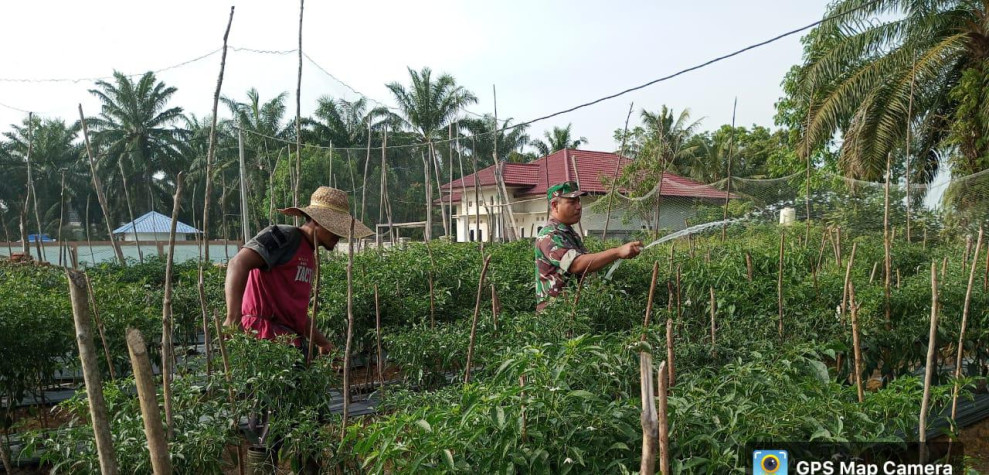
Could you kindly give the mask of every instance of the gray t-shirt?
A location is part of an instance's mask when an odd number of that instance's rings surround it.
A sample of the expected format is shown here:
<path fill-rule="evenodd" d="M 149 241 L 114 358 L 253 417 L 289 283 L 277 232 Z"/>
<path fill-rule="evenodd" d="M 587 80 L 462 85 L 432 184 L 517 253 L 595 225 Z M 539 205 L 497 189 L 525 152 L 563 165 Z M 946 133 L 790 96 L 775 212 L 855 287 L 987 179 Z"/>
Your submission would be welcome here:
<path fill-rule="evenodd" d="M 295 254 L 303 238 L 301 230 L 297 227 L 285 225 L 271 225 L 260 232 L 242 247 L 254 250 L 259 254 L 265 263 L 261 270 L 267 271 L 274 267 L 287 263 Z"/>

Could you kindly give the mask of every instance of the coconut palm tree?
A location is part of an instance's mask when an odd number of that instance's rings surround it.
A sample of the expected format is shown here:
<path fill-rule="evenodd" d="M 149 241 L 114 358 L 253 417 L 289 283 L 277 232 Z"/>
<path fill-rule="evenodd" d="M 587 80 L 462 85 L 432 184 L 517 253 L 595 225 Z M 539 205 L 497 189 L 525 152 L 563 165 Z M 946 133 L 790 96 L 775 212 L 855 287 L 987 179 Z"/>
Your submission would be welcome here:
<path fill-rule="evenodd" d="M 574 138 L 572 131 L 572 122 L 564 128 L 555 127 L 550 131 L 544 132 L 545 141 L 536 139 L 531 141 L 530 145 L 537 149 L 538 153 L 542 156 L 545 156 L 562 149 L 577 149 L 583 144 L 589 143 L 585 137 Z"/>
<path fill-rule="evenodd" d="M 98 160 L 98 171 L 104 174 L 104 186 L 109 190 L 122 190 L 121 169 L 126 176 L 134 203 L 148 203 L 148 193 L 154 193 L 157 200 L 168 200 L 173 189 L 169 185 L 178 173 L 189 166 L 180 150 L 186 132 L 174 125 L 182 118 L 182 107 L 168 107 L 168 102 L 177 90 L 158 81 L 152 72 L 145 73 L 136 81 L 115 70 L 112 82 L 98 81 L 90 92 L 101 100 L 102 106 L 99 116 L 87 119 Z M 115 217 L 123 216 L 121 200 L 114 200 Z"/>
<path fill-rule="evenodd" d="M 436 173 L 437 190 L 439 189 L 440 165 L 439 158 L 435 151 L 434 142 L 442 138 L 442 134 L 450 123 L 456 120 L 458 113 L 466 106 L 477 102 L 476 96 L 458 84 L 450 74 L 442 74 L 434 79 L 431 68 L 425 67 L 420 71 L 408 69 L 411 81 L 408 88 L 396 81 L 386 85 L 393 95 L 406 123 L 420 139 L 428 145 L 428 152 Z M 445 234 L 450 235 L 449 226 L 445 208 L 441 203 L 441 209 Z M 427 212 L 427 239 L 430 234 L 431 218 Z M 428 163 L 424 163 L 428 181 L 430 173 Z M 427 200 L 432 200 L 432 193 L 428 193 Z"/>
<path fill-rule="evenodd" d="M 907 1 L 838 0 L 829 8 L 824 22 L 805 39 L 805 62 L 793 70 L 785 83 L 792 109 L 803 111 L 793 115 L 790 126 L 804 129 L 803 155 L 837 135 L 843 137 L 839 166 L 850 176 L 863 179 L 877 179 L 883 176 L 888 155 L 904 157 L 909 132 L 910 155 L 915 157 L 911 180 L 929 181 L 937 171 L 940 155 L 950 157 L 955 175 L 964 175 L 985 169 L 989 163 L 989 144 L 981 139 L 989 125 L 989 100 L 984 93 L 989 83 L 989 2 L 964 0 Z"/>

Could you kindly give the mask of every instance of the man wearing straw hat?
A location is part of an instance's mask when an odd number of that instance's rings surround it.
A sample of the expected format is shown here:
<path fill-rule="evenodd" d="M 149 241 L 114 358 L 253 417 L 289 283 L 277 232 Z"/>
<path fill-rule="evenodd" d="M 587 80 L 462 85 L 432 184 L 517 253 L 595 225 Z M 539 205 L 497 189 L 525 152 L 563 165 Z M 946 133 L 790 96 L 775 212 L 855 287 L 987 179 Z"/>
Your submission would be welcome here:
<path fill-rule="evenodd" d="M 541 311 L 556 297 L 560 294 L 566 285 L 570 275 L 581 275 L 587 272 L 595 272 L 619 259 L 633 258 L 641 252 L 643 244 L 639 241 L 633 241 L 620 246 L 596 253 L 588 253 L 579 234 L 571 227 L 580 221 L 582 212 L 580 197 L 588 193 L 580 190 L 576 182 L 569 181 L 550 186 L 547 191 L 547 198 L 550 203 L 550 218 L 539 232 L 535 242 L 535 270 L 537 301 L 536 311 Z"/>
<path fill-rule="evenodd" d="M 301 348 L 303 340 L 309 337 L 311 322 L 308 313 L 314 266 L 314 246 L 318 244 L 329 250 L 350 233 L 352 219 L 354 221 L 353 238 L 362 238 L 374 234 L 369 228 L 353 218 L 349 212 L 347 195 L 342 190 L 321 186 L 311 196 L 309 207 L 294 207 L 278 210 L 284 214 L 306 218 L 302 227 L 282 225 L 269 226 L 244 245 L 237 255 L 228 262 L 225 286 L 227 313 L 225 326 L 237 325 L 256 334 L 258 338 L 273 339 L 281 335 L 297 335 L 293 343 Z M 335 348 L 314 325 L 312 331 L 313 341 L 321 353 L 331 352 Z"/>

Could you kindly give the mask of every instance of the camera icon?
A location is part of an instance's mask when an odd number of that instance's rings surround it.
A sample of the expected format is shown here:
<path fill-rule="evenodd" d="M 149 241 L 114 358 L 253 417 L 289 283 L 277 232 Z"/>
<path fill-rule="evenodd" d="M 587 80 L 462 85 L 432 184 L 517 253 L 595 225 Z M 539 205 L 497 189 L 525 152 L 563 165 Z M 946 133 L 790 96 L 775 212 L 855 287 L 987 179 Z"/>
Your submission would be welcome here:
<path fill-rule="evenodd" d="M 786 450 L 753 450 L 753 458 L 752 471 L 753 475 L 788 475 L 788 454 Z"/>

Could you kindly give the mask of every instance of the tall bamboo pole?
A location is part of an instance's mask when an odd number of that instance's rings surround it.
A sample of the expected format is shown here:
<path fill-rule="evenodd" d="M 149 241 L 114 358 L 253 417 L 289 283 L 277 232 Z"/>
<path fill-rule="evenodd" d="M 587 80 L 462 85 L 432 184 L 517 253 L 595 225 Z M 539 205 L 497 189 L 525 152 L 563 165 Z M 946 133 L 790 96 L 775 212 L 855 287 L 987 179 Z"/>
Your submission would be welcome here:
<path fill-rule="evenodd" d="M 643 328 L 640 340 L 644 342 L 646 341 L 648 329 L 650 324 L 653 302 L 655 288 L 658 275 L 658 261 L 654 261 L 650 286 L 647 300 L 647 304 L 645 312 Z"/>
<path fill-rule="evenodd" d="M 33 113 L 29 112 L 28 129 L 28 148 L 26 160 L 27 160 L 27 191 L 32 202 L 36 221 L 37 231 L 35 242 L 38 252 L 39 260 L 47 261 L 47 258 L 44 246 L 41 243 L 43 233 L 39 210 L 37 197 L 33 179 L 31 162 L 33 147 Z"/>
<path fill-rule="evenodd" d="M 672 377 L 667 382 L 667 371 L 672 369 L 672 366 L 668 366 L 666 361 L 660 363 L 657 372 L 658 431 L 658 441 L 660 468 L 661 475 L 670 475 L 670 469 L 669 427 L 667 414 L 668 410 L 668 387 L 672 385 Z"/>
<path fill-rule="evenodd" d="M 89 406 L 96 447 L 99 457 L 101 473 L 105 475 L 116 475 L 118 471 L 109 425 L 109 420 L 100 377 L 90 325 L 87 290 L 82 272 L 69 269 L 65 269 L 68 280 L 77 341 Z"/>
<path fill-rule="evenodd" d="M 180 202 L 183 175 L 180 171 L 176 178 L 176 192 L 173 202 L 172 219 L 170 224 L 168 256 L 166 261 L 165 282 L 163 302 L 162 321 L 163 326 L 162 337 L 162 362 L 160 367 L 162 374 L 164 407 L 167 427 L 167 436 L 170 441 L 174 438 L 174 426 L 171 397 L 172 357 L 174 350 L 172 343 L 172 278 L 174 261 L 175 239 Z M 202 265 L 200 261 L 200 282 L 202 282 Z"/>
<path fill-rule="evenodd" d="M 622 140 L 618 159 L 616 161 L 615 170 L 613 176 L 611 189 L 608 194 L 608 205 L 605 223 L 602 233 L 602 240 L 606 239 L 609 226 L 614 197 L 614 193 L 618 191 L 618 181 L 620 170 L 621 159 L 624 157 L 626 150 L 628 123 L 634 107 L 634 102 L 631 102 L 629 110 L 626 119 L 622 135 Z M 546 176 L 547 186 L 550 186 L 548 179 L 548 157 L 543 159 L 546 163 L 547 177 Z M 547 213 L 549 213 L 549 204 L 547 201 Z"/>
<path fill-rule="evenodd" d="M 380 383 L 379 390 L 382 395 L 384 394 L 384 385 L 385 381 L 384 376 L 384 361 L 381 340 L 381 316 L 379 296 L 378 286 L 376 283 L 374 286 L 375 309 L 376 321 L 376 347 L 377 353 L 376 362 L 378 377 Z"/>
<path fill-rule="evenodd" d="M 497 96 L 495 86 L 492 84 L 494 108 L 494 156 L 496 167 L 496 178 L 501 195 L 505 205 L 503 209 L 507 212 L 511 229 L 509 233 L 505 237 L 511 241 L 516 240 L 518 228 L 515 218 L 511 199 L 508 193 L 504 180 L 504 162 L 498 158 L 498 140 L 501 134 L 501 129 L 498 121 L 497 104 Z"/>
<path fill-rule="evenodd" d="M 640 417 L 640 423 L 643 435 L 641 460 L 639 473 L 645 475 L 655 475 L 655 465 L 658 448 L 658 416 L 656 408 L 655 389 L 653 382 L 652 357 L 650 353 L 644 350 L 639 352 L 640 368 L 640 396 L 642 411 Z"/>
<path fill-rule="evenodd" d="M 884 283 L 884 295 L 885 317 L 887 329 L 891 327 L 891 310 L 890 306 L 891 294 L 891 281 L 892 277 L 891 266 L 891 244 L 889 222 L 890 208 L 889 192 L 891 177 L 891 152 L 887 157 L 884 193 L 884 272 L 885 276 Z"/>
<path fill-rule="evenodd" d="M 846 306 L 849 294 L 849 289 L 851 273 L 857 247 L 857 243 L 853 243 L 853 247 L 851 253 L 846 269 L 845 277 L 844 278 L 843 295 L 839 313 L 841 318 L 843 319 L 847 308 Z"/>
<path fill-rule="evenodd" d="M 206 162 L 204 202 L 203 209 L 202 232 L 205 243 L 204 248 L 204 261 L 210 262 L 209 247 L 209 216 L 212 186 L 213 163 L 215 158 L 216 146 L 217 111 L 224 74 L 228 38 L 234 13 L 234 6 L 231 6 L 230 14 L 225 32 L 223 38 L 223 42 L 220 69 L 214 94 L 213 101 L 211 124 Z"/>
<path fill-rule="evenodd" d="M 350 367 L 351 359 L 350 357 L 353 334 L 354 318 L 353 311 L 353 267 L 354 245 L 353 240 L 355 224 L 355 219 L 351 218 L 350 226 L 348 236 L 348 253 L 347 276 L 347 327 L 344 357 L 343 380 L 343 405 L 341 425 L 341 440 L 345 438 L 348 421 L 350 404 Z"/>
<path fill-rule="evenodd" d="M 970 309 L 971 298 L 975 275 L 976 268 L 979 262 L 978 258 L 983 240 L 983 229 L 980 228 L 975 249 L 970 272 L 963 309 L 963 314 L 959 334 L 954 375 L 955 380 L 954 384 L 952 400 L 951 419 L 956 420 L 958 396 L 960 388 L 959 381 L 961 374 L 965 332 Z"/>
<path fill-rule="evenodd" d="M 240 196 L 242 242 L 247 243 L 251 237 L 250 230 L 247 191 L 246 169 L 246 165 L 243 136 L 243 129 L 239 126 L 237 127 L 238 139 L 238 148 Z"/>
<path fill-rule="evenodd" d="M 858 401 L 860 403 L 864 403 L 864 391 L 862 381 L 862 374 L 863 368 L 860 339 L 858 312 L 859 306 L 855 299 L 854 289 L 854 285 L 850 280 L 847 284 L 851 317 L 853 344 L 854 370 L 854 380 L 856 384 Z"/>
<path fill-rule="evenodd" d="M 113 248 L 119 264 L 123 267 L 127 266 L 121 249 L 113 235 L 106 198 L 102 186 L 101 182 L 95 168 L 95 159 L 92 150 L 88 134 L 88 129 L 81 103 L 78 108 L 84 137 L 84 141 L 89 161 L 93 184 L 103 215 L 108 234 L 108 238 Z"/>
<path fill-rule="evenodd" d="M 138 236 L 133 208 L 131 202 L 128 183 L 122 160 L 118 158 L 117 162 L 122 181 L 125 200 L 131 224 L 131 229 L 134 234 L 134 238 L 138 253 L 139 258 L 139 262 L 143 264 L 143 254 L 140 243 L 140 240 Z"/>
<path fill-rule="evenodd" d="M 921 408 L 919 418 L 918 439 L 922 447 L 926 442 L 927 416 L 930 394 L 930 387 L 932 381 L 935 361 L 937 324 L 939 309 L 938 310 L 939 301 L 936 262 L 932 262 L 931 271 L 931 276 L 932 298 L 929 339 L 925 370 L 925 375 Z"/>
<path fill-rule="evenodd" d="M 728 154 L 727 165 L 727 186 L 724 207 L 722 230 L 721 240 L 724 242 L 726 238 L 726 231 L 728 216 L 728 208 L 730 199 L 731 187 L 731 170 L 735 130 L 735 121 L 737 105 L 737 97 L 736 95 L 733 105 L 732 124 Z"/>
<path fill-rule="evenodd" d="M 106 359 L 111 380 L 115 380 L 116 376 L 114 367 L 109 350 L 105 333 L 101 320 L 94 289 L 92 285 L 91 280 L 88 274 L 84 274 L 85 281 L 87 288 L 87 292 L 93 315 L 101 341 L 104 350 L 104 354 Z"/>
<path fill-rule="evenodd" d="M 484 259 L 478 285 L 477 293 L 469 343 L 467 356 L 465 365 L 464 384 L 470 383 L 471 366 L 477 326 L 480 308 L 482 293 L 484 286 L 484 282 L 491 256 L 487 255 Z"/>
<path fill-rule="evenodd" d="M 304 4 L 304 0 L 300 0 L 299 17 L 298 42 L 298 67 L 296 97 L 296 163 L 295 172 L 296 180 L 293 192 L 293 206 L 298 207 L 299 203 L 299 185 L 301 181 L 301 156 L 302 150 L 301 127 L 301 87 L 302 77 L 303 55 L 302 40 Z M 298 226 L 299 218 L 295 216 L 295 225 Z"/>
<path fill-rule="evenodd" d="M 147 438 L 153 472 L 156 475 L 164 475 L 172 473 L 167 441 L 161 424 L 161 420 L 154 383 L 154 377 L 143 337 L 139 331 L 133 328 L 128 328 L 126 338 L 137 389 L 145 432 Z"/>
<path fill-rule="evenodd" d="M 784 253 L 784 249 L 786 233 L 782 230 L 781 235 L 779 251 L 778 278 L 777 286 L 778 294 L 778 332 L 781 339 L 783 338 L 784 299 L 783 296 L 783 275 Z"/>
<path fill-rule="evenodd" d="M 311 238 L 313 244 L 314 276 L 312 300 L 313 301 L 307 339 L 308 337 L 307 360 L 306 358 L 307 365 L 311 365 L 313 358 L 315 329 L 318 312 L 319 295 L 320 285 L 320 272 L 321 268 L 320 261 L 320 245 L 318 239 L 318 235 L 314 227 Z M 353 243 L 348 243 L 351 248 Z"/>
<path fill-rule="evenodd" d="M 65 170 L 63 169 L 60 174 L 61 175 L 60 182 L 60 211 L 58 228 L 57 233 L 57 240 L 59 244 L 59 266 L 63 266 L 63 239 L 62 234 L 64 218 L 65 192 Z"/>
<path fill-rule="evenodd" d="M 367 191 L 367 183 L 369 170 L 369 166 L 371 158 L 372 132 L 372 122 L 369 116 L 368 121 L 368 137 L 367 141 L 365 165 L 364 169 L 363 178 L 360 219 L 363 222 L 365 218 Z"/>

